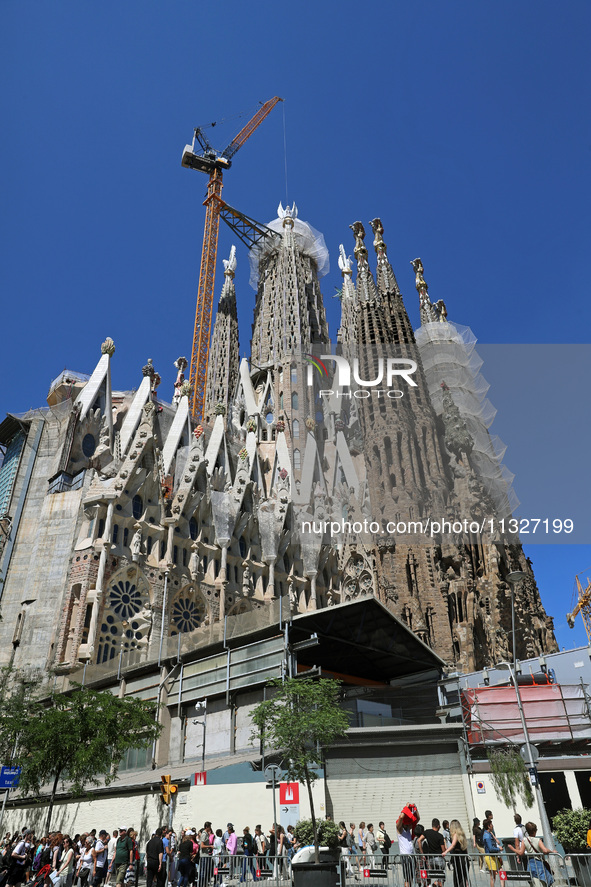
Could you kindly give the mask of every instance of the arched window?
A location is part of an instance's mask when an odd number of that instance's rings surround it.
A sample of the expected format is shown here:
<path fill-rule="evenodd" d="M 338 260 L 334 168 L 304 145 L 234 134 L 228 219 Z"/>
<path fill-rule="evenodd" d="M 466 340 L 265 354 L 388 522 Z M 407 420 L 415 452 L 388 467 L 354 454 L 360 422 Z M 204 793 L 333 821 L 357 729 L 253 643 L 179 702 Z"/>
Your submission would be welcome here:
<path fill-rule="evenodd" d="M 298 394 L 297 392 L 292 392 L 291 398 L 291 402 L 292 410 L 296 411 L 299 409 Z"/>
<path fill-rule="evenodd" d="M 124 529 L 123 536 L 123 545 L 125 548 L 128 544 L 129 530 L 126 526 Z"/>
<path fill-rule="evenodd" d="M 143 501 L 140 495 L 133 496 L 132 505 L 132 510 L 133 516 L 136 520 L 142 517 L 143 511 Z"/>
<path fill-rule="evenodd" d="M 187 566 L 187 552 L 186 548 L 183 548 L 182 553 L 182 560 L 183 566 Z"/>
<path fill-rule="evenodd" d="M 174 545 L 176 546 L 173 546 L 173 561 L 176 565 L 178 562 L 178 546 Z"/>
<path fill-rule="evenodd" d="M 102 538 L 103 536 L 104 531 L 105 527 L 105 521 L 102 517 L 99 521 L 98 532 L 98 538 Z"/>
<path fill-rule="evenodd" d="M 292 423 L 292 436 L 295 440 L 299 438 L 299 421 L 295 418 Z"/>
<path fill-rule="evenodd" d="M 214 559 L 214 577 L 217 578 L 219 574 L 220 566 L 220 565 L 218 558 Z"/>
<path fill-rule="evenodd" d="M 191 517 L 189 524 L 189 528 L 190 536 L 192 540 L 197 540 L 198 530 L 197 522 L 194 517 Z"/>
<path fill-rule="evenodd" d="M 239 546 L 240 556 L 245 557 L 247 552 L 246 543 L 245 539 L 242 537 L 240 537 L 239 542 Z"/>
<path fill-rule="evenodd" d="M 166 544 L 165 540 L 161 540 L 160 545 L 160 560 L 163 560 L 166 554 Z"/>
<path fill-rule="evenodd" d="M 119 526 L 115 523 L 113 527 L 112 538 L 112 543 L 113 545 L 117 545 L 119 530 Z"/>
<path fill-rule="evenodd" d="M 204 554 L 203 559 L 203 571 L 205 575 L 207 573 L 208 565 L 208 556 Z"/>
<path fill-rule="evenodd" d="M 299 449 L 295 449 L 293 455 L 294 470 L 300 470 L 301 466 L 301 456 L 300 451 Z"/>
<path fill-rule="evenodd" d="M 291 371 L 291 384 L 297 384 L 297 368 L 294 366 L 292 366 Z"/>
<path fill-rule="evenodd" d="M 234 565 L 234 579 L 236 584 L 238 584 L 239 579 L 238 576 L 238 566 L 236 565 Z"/>
<path fill-rule="evenodd" d="M 153 541 L 152 537 L 148 537 L 146 545 L 147 553 L 149 556 L 151 553 L 152 549 Z"/>

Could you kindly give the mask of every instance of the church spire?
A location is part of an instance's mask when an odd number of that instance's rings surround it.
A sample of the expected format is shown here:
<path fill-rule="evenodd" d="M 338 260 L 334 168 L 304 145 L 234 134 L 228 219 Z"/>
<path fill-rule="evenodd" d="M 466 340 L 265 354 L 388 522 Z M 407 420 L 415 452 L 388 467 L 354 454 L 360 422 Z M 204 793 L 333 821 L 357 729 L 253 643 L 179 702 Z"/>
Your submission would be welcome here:
<path fill-rule="evenodd" d="M 238 325 L 234 279 L 236 266 L 236 248 L 232 245 L 229 259 L 223 260 L 225 277 L 215 321 L 211 345 L 207 381 L 204 416 L 213 417 L 217 404 L 222 404 L 227 410 L 229 401 L 234 395 L 238 381 L 239 363 L 239 350 Z"/>
<path fill-rule="evenodd" d="M 280 202 L 278 209 L 278 218 L 268 224 L 278 234 L 278 238 L 268 239 L 258 255 L 259 279 L 251 344 L 251 363 L 260 367 L 271 364 L 282 365 L 294 354 L 316 343 L 328 343 L 328 329 L 318 277 L 328 270 L 328 252 L 322 235 L 298 217 L 296 205 L 283 207 Z"/>
<path fill-rule="evenodd" d="M 343 282 L 340 299 L 341 303 L 341 324 L 338 332 L 337 340 L 340 345 L 356 343 L 355 289 L 352 279 L 352 275 L 351 258 L 346 255 L 343 244 L 340 244 L 338 264 L 342 274 Z"/>
<path fill-rule="evenodd" d="M 355 237 L 355 243 L 354 254 L 357 262 L 358 270 L 356 285 L 357 298 L 360 303 L 365 303 L 380 304 L 381 299 L 379 294 L 368 263 L 368 251 L 364 242 L 366 234 L 364 226 L 360 221 L 355 221 L 350 227 Z"/>
<path fill-rule="evenodd" d="M 420 257 L 410 261 L 415 273 L 415 285 L 419 295 L 420 305 L 420 314 L 421 324 L 437 322 L 446 322 L 447 318 L 447 312 L 445 304 L 442 300 L 438 300 L 436 304 L 431 303 L 428 293 L 428 286 L 424 278 L 424 268 Z"/>
<path fill-rule="evenodd" d="M 396 278 L 387 256 L 387 248 L 383 238 L 384 229 L 380 218 L 375 218 L 370 222 L 374 235 L 374 240 L 373 244 L 377 257 L 377 261 L 376 280 L 379 291 L 384 296 L 388 294 L 400 296 L 400 292 Z"/>

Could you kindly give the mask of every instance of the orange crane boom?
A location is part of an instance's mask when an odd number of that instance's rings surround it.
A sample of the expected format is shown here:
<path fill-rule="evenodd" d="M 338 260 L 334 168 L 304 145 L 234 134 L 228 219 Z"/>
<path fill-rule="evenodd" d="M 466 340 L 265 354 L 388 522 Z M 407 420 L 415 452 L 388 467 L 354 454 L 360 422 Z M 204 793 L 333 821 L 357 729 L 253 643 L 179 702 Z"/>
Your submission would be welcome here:
<path fill-rule="evenodd" d="M 219 228 L 220 210 L 224 203 L 221 198 L 223 183 L 223 170 L 230 168 L 233 157 L 282 98 L 274 97 L 263 104 L 249 121 L 240 131 L 224 151 L 217 153 L 210 145 L 202 129 L 196 129 L 193 144 L 184 148 L 181 165 L 209 173 L 207 195 L 204 204 L 206 211 L 203 243 L 189 379 L 191 386 L 191 412 L 194 419 L 199 422 L 203 419 L 211 329 Z M 203 152 L 195 153 L 195 141 L 199 142 Z"/>

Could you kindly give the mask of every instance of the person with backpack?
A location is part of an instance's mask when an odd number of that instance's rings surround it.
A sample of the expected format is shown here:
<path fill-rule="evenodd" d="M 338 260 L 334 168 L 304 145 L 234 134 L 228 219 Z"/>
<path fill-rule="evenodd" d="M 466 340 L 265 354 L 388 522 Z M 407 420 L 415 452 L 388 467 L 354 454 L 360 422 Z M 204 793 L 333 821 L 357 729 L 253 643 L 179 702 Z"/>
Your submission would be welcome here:
<path fill-rule="evenodd" d="M 384 822 L 382 820 L 378 826 L 378 830 L 376 835 L 377 841 L 382 853 L 382 867 L 384 870 L 388 870 L 389 856 L 392 843 L 391 839 L 386 830 Z"/>
<path fill-rule="evenodd" d="M 243 850 L 243 858 L 242 873 L 240 878 L 240 882 L 243 882 L 247 880 L 247 870 L 249 867 L 254 881 L 259 881 L 256 872 L 256 868 L 254 864 L 254 857 L 256 850 L 256 844 L 247 825 L 243 830 L 243 838 L 242 842 Z"/>
<path fill-rule="evenodd" d="M 133 872 L 134 866 L 134 849 L 132 839 L 129 837 L 127 828 L 120 828 L 116 846 L 113 867 L 116 872 L 116 887 L 123 887 L 128 872 Z"/>

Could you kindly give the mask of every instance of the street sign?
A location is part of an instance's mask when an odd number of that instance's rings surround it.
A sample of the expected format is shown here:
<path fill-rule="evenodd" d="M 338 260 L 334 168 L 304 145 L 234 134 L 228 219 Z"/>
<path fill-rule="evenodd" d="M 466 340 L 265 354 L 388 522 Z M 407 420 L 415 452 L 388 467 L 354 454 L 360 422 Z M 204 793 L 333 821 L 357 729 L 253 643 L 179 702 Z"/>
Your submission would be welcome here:
<path fill-rule="evenodd" d="M 0 788 L 10 789 L 18 786 L 21 772 L 21 767 L 8 767 L 2 766 L 0 770 Z"/>
<path fill-rule="evenodd" d="M 528 764 L 530 763 L 530 759 L 528 755 L 528 744 L 523 744 L 520 748 L 519 753 L 525 763 Z M 535 746 L 530 743 L 529 747 L 531 754 L 531 760 L 535 765 L 539 758 L 539 751 Z"/>
<path fill-rule="evenodd" d="M 288 805 L 299 804 L 299 783 L 295 782 L 281 782 L 279 786 L 279 800 L 280 804 L 286 804 Z"/>
<path fill-rule="evenodd" d="M 536 787 L 538 784 L 538 778 L 537 769 L 534 765 L 534 767 L 529 767 L 528 770 L 532 786 Z"/>
<path fill-rule="evenodd" d="M 273 780 L 278 781 L 281 775 L 282 770 L 279 766 L 270 764 L 266 767 L 264 773 L 267 780 Z"/>
<path fill-rule="evenodd" d="M 207 771 L 201 771 L 194 774 L 194 786 L 205 786 L 207 783 Z"/>
<path fill-rule="evenodd" d="M 478 794 L 482 794 L 486 793 L 485 783 L 481 780 L 478 780 L 476 784 Z"/>

